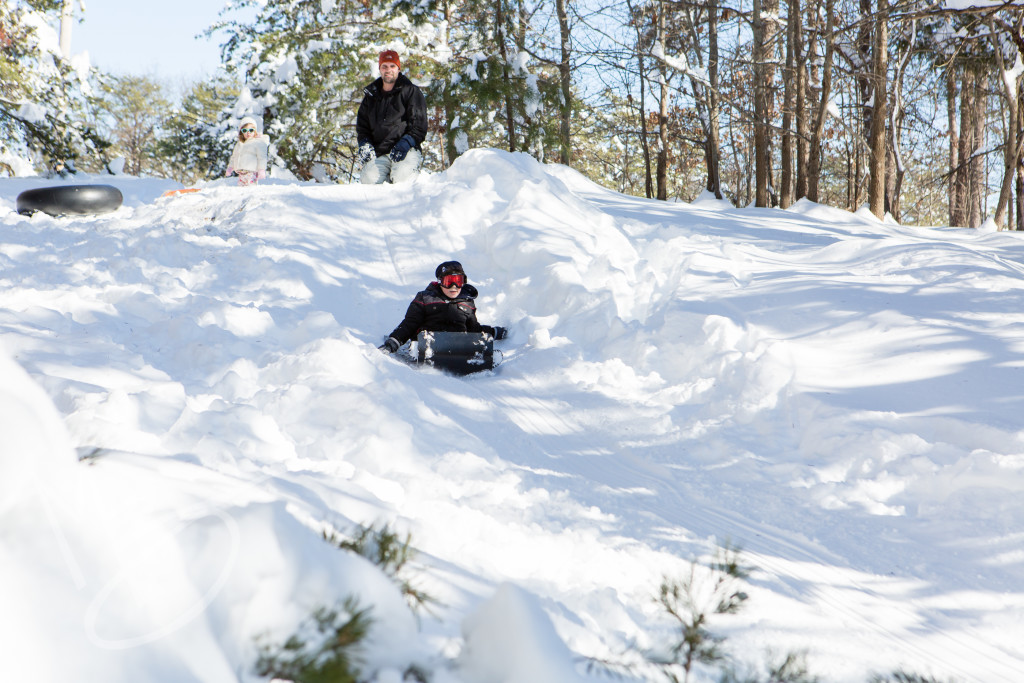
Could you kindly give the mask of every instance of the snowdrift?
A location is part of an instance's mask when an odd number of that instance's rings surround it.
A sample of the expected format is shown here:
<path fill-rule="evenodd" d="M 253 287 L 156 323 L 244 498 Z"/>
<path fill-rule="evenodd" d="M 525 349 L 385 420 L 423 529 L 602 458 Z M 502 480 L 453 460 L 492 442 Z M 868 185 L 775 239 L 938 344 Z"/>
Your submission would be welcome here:
<path fill-rule="evenodd" d="M 588 658 L 626 661 L 665 640 L 671 624 L 652 601 L 663 576 L 680 576 L 725 538 L 741 546 L 751 567 L 746 609 L 710 623 L 742 662 L 761 661 L 764 651 L 806 650 L 811 670 L 827 682 L 854 683 L 897 668 L 984 683 L 1020 680 L 1024 598 L 1024 432 L 1019 428 L 1024 407 L 1024 251 L 1016 235 L 937 228 L 909 229 L 803 201 L 788 211 L 729 208 L 719 202 L 663 203 L 603 191 L 569 168 L 540 164 L 525 155 L 476 149 L 445 172 L 396 187 L 329 186 L 272 180 L 250 189 L 215 180 L 194 193 L 160 197 L 176 183 L 115 176 L 125 204 L 113 214 L 91 217 L 18 216 L 13 199 L 44 179 L 0 179 L 0 604 L 0 638 L 10 645 L 0 678 L 40 681 L 253 681 L 258 639 L 285 640 L 314 609 L 355 596 L 373 612 L 374 626 L 361 655 L 366 679 L 392 683 L 411 664 L 431 671 L 440 683 L 606 680 L 583 665 Z M 480 290 L 479 318 L 511 329 L 498 370 L 462 379 L 402 365 L 375 350 L 441 261 L 455 258 Z M 437 600 L 432 612 L 413 614 L 393 581 L 370 562 L 324 542 L 324 534 L 384 523 L 409 534 L 418 551 L 413 582 Z"/>

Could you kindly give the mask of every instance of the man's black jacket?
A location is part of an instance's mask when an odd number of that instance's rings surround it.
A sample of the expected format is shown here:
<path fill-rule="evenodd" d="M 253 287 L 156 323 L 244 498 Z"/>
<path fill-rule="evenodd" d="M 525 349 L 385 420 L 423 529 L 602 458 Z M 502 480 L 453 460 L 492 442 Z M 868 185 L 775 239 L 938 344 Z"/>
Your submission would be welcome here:
<path fill-rule="evenodd" d="M 427 118 L 425 98 L 421 90 L 400 72 L 391 91 L 384 91 L 382 78 L 378 78 L 364 89 L 364 96 L 357 113 L 356 133 L 358 142 L 368 141 L 373 145 L 377 156 L 387 155 L 399 139 L 408 133 L 413 139 L 417 150 L 427 134 Z"/>
<path fill-rule="evenodd" d="M 418 293 L 410 304 L 403 320 L 389 335 L 402 344 L 416 336 L 420 330 L 460 332 L 484 332 L 494 335 L 494 327 L 480 324 L 477 320 L 474 300 L 478 293 L 477 289 L 471 284 L 465 284 L 457 297 L 450 299 L 444 296 L 437 282 L 432 282 L 426 289 Z"/>

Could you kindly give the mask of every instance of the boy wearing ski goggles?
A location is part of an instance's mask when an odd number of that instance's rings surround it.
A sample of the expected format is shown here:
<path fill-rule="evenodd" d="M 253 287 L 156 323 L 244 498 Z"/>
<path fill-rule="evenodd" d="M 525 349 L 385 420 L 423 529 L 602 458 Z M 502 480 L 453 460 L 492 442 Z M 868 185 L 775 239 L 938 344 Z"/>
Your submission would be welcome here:
<path fill-rule="evenodd" d="M 408 308 L 405 317 L 379 348 L 388 353 L 394 353 L 405 343 L 416 336 L 421 330 L 455 332 L 481 332 L 489 334 L 498 340 L 506 338 L 506 329 L 498 326 L 481 325 L 477 320 L 475 301 L 479 291 L 470 283 L 460 262 L 448 261 L 439 265 L 434 272 L 436 280 L 428 285 L 426 289 L 418 293 Z"/>

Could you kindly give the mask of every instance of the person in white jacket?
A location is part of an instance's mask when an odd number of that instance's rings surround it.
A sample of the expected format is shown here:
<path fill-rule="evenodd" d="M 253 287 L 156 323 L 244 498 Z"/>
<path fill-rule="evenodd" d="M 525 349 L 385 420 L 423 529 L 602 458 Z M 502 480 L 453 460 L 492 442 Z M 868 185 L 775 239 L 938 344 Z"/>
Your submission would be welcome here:
<path fill-rule="evenodd" d="M 242 119 L 239 128 L 238 140 L 230 156 L 225 175 L 230 176 L 234 173 L 238 178 L 239 185 L 251 185 L 266 177 L 269 142 L 269 137 L 258 133 L 255 118 L 247 116 Z"/>

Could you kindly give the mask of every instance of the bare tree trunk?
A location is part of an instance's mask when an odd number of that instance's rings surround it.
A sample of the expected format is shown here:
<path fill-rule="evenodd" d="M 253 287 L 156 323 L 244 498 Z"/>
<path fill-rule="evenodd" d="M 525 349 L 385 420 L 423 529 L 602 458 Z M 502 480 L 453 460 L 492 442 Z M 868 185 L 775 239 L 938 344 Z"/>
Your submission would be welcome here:
<path fill-rule="evenodd" d="M 1016 167 L 1016 230 L 1024 230 L 1024 151 L 1022 151 Z M 1018 93 L 1017 115 L 1018 145 L 1024 144 L 1024 89 L 1020 89 Z"/>
<path fill-rule="evenodd" d="M 745 130 L 741 131 L 742 141 L 737 139 L 736 120 L 730 117 L 728 131 L 729 147 L 732 151 L 734 176 L 732 185 L 735 189 L 735 203 L 740 206 L 747 206 L 751 200 L 751 183 L 750 179 L 752 166 L 749 162 L 751 156 L 750 149 L 751 145 L 750 136 L 745 134 Z"/>
<path fill-rule="evenodd" d="M 455 142 L 458 129 L 453 124 L 457 116 L 457 102 L 452 93 L 450 78 L 446 78 L 442 88 L 442 105 L 444 112 L 445 129 L 444 142 L 444 167 L 450 166 L 458 156 L 458 152 Z M 448 44 L 449 31 L 452 21 L 452 9 L 450 0 L 444 0 L 443 11 L 445 19 L 444 34 L 444 44 Z"/>
<path fill-rule="evenodd" d="M 660 81 L 660 103 L 658 124 L 659 128 L 659 148 L 657 158 L 656 178 L 657 186 L 657 199 L 662 200 L 667 200 L 667 172 L 668 150 L 668 105 L 669 95 L 667 67 L 663 61 L 659 61 Z M 659 2 L 657 23 L 658 31 L 658 40 L 660 44 L 662 54 L 667 54 L 665 47 L 665 11 L 664 2 Z"/>
<path fill-rule="evenodd" d="M 832 33 L 834 26 L 834 0 L 827 0 L 826 7 L 825 50 L 820 79 L 821 84 L 816 113 L 808 147 L 807 194 L 808 199 L 815 202 L 819 202 L 819 187 L 821 171 L 822 153 L 822 139 L 825 123 L 828 113 L 828 105 L 831 99 L 832 69 L 834 54 Z"/>
<path fill-rule="evenodd" d="M 525 52 L 527 33 L 529 30 L 529 21 L 530 19 L 528 11 L 524 4 L 524 0 L 516 0 L 516 15 L 517 19 L 516 36 L 515 40 L 517 49 L 520 53 Z"/>
<path fill-rule="evenodd" d="M 959 124 L 960 132 L 957 151 L 955 199 L 956 203 L 956 221 L 953 225 L 960 227 L 969 227 L 971 218 L 971 196 L 970 189 L 972 152 L 974 148 L 973 139 L 975 128 L 973 121 L 974 106 L 973 104 L 975 77 L 974 71 L 968 69 L 964 72 L 961 84 L 960 101 L 960 120 Z"/>
<path fill-rule="evenodd" d="M 701 145 L 707 174 L 705 188 L 719 199 L 723 196 L 721 191 L 720 128 L 719 119 L 721 107 L 719 89 L 718 7 L 715 0 L 711 0 L 707 5 L 694 3 L 678 7 L 679 34 L 689 43 L 682 48 L 692 53 L 691 62 L 697 68 L 686 71 L 686 76 L 691 87 L 695 112 L 701 129 Z M 685 164 L 685 154 L 679 156 L 681 164 Z M 704 59 L 704 48 L 707 44 L 707 60 Z M 703 38 L 705 26 L 707 30 L 707 39 Z"/>
<path fill-rule="evenodd" d="M 887 100 L 886 85 L 888 33 L 887 28 L 888 0 L 877 0 L 876 15 L 874 19 L 874 36 L 872 54 L 872 66 L 873 102 L 869 134 L 870 156 L 869 206 L 872 213 L 879 219 L 885 218 L 886 141 L 885 135 L 887 112 Z"/>
<path fill-rule="evenodd" d="M 770 109 L 770 97 L 767 62 L 769 56 L 767 42 L 767 29 L 764 19 L 767 9 L 764 0 L 753 0 L 752 11 L 753 39 L 754 117 L 755 206 L 760 207 L 768 207 L 770 202 L 769 189 L 771 162 L 769 150 L 769 141 L 768 120 Z"/>
<path fill-rule="evenodd" d="M 859 155 L 856 145 L 857 141 L 853 139 L 847 147 L 847 166 L 846 170 L 847 186 L 847 208 L 851 210 L 857 210 L 860 205 L 857 185 L 859 181 L 860 170 Z"/>
<path fill-rule="evenodd" d="M 630 14 L 634 18 L 636 35 L 636 54 L 638 65 L 639 93 L 639 114 L 641 133 L 641 146 L 644 158 L 645 196 L 650 199 L 654 196 L 651 169 L 651 156 L 645 99 L 645 95 L 647 88 L 647 80 L 643 46 L 643 36 L 644 12 L 636 13 L 632 4 L 627 0 Z"/>
<path fill-rule="evenodd" d="M 73 18 L 73 0 L 63 0 L 61 11 L 59 30 L 59 46 L 62 58 L 66 61 L 70 60 L 71 56 L 71 38 Z"/>
<path fill-rule="evenodd" d="M 780 206 L 787 209 L 794 201 L 794 148 L 795 144 L 793 127 L 796 105 L 796 86 L 797 56 L 795 52 L 795 27 L 801 20 L 799 13 L 799 0 L 790 0 L 786 28 L 785 67 L 783 81 L 784 86 L 780 171 L 781 175 L 780 190 Z"/>
<path fill-rule="evenodd" d="M 708 66 L 709 87 L 707 89 L 708 115 L 707 130 L 705 140 L 705 158 L 708 175 L 706 189 L 719 199 L 723 198 L 721 187 L 721 163 L 719 118 L 721 110 L 719 86 L 718 6 L 716 0 L 711 0 L 708 5 L 708 47 L 709 51 Z"/>
<path fill-rule="evenodd" d="M 861 118 L 859 122 L 865 140 L 870 140 L 870 129 L 872 114 L 872 100 L 874 89 L 868 65 L 872 64 L 872 25 L 870 18 L 872 11 L 871 0 L 860 0 L 860 11 L 861 15 L 856 42 L 857 62 L 854 67 L 854 73 L 860 98 Z"/>
<path fill-rule="evenodd" d="M 906 173 L 902 152 L 902 137 L 903 123 L 906 112 L 903 101 L 903 77 L 913 49 L 909 47 L 899 56 L 893 86 L 893 107 L 890 119 L 889 143 L 890 153 L 886 186 L 887 210 L 897 221 L 901 221 L 902 215 L 901 202 L 903 181 Z M 910 19 L 910 38 L 906 42 L 910 47 L 916 43 L 916 20 Z"/>
<path fill-rule="evenodd" d="M 562 98 L 560 110 L 561 119 L 560 124 L 560 163 L 570 165 L 572 155 L 570 125 L 572 113 L 571 63 L 570 59 L 571 53 L 569 25 L 567 11 L 567 0 L 556 0 L 556 9 L 558 18 L 560 35 L 561 59 L 558 65 Z"/>
<path fill-rule="evenodd" d="M 887 201 L 886 211 L 898 222 L 902 222 L 902 209 L 901 198 L 902 186 L 905 175 L 905 170 L 900 155 L 901 135 L 898 129 L 894 129 L 891 133 L 891 142 L 887 149 L 888 160 L 887 165 L 886 195 Z"/>
<path fill-rule="evenodd" d="M 852 210 L 859 209 L 865 202 L 865 190 L 864 183 L 866 175 L 865 172 L 865 150 L 866 144 L 865 139 L 859 136 L 852 141 L 853 149 L 852 149 L 854 172 L 851 176 L 852 186 L 852 204 L 848 207 Z"/>
<path fill-rule="evenodd" d="M 515 152 L 517 147 L 516 125 L 510 73 L 507 52 L 505 24 L 505 13 L 504 0 L 495 0 L 495 21 L 496 29 L 495 36 L 498 46 L 502 67 L 502 78 L 504 86 L 504 95 L 506 118 L 506 126 L 509 152 Z"/>
<path fill-rule="evenodd" d="M 527 107 L 520 105 L 518 114 L 520 118 L 517 126 L 523 139 L 519 147 L 543 160 L 546 153 L 543 135 L 531 136 L 531 132 L 536 130 L 534 119 L 530 114 Z M 518 54 L 526 53 L 527 32 L 529 29 L 527 11 L 522 0 L 511 0 L 510 5 L 515 15 L 514 21 L 510 20 L 509 25 L 514 30 L 513 43 Z"/>
<path fill-rule="evenodd" d="M 718 20 L 719 7 L 716 0 L 709 0 L 707 5 L 694 3 L 680 6 L 680 20 L 683 26 L 679 33 L 688 37 L 690 51 L 697 68 L 688 72 L 687 76 L 692 90 L 694 106 L 702 135 L 702 149 L 707 173 L 705 189 L 719 199 L 723 198 L 721 187 L 720 114 Z M 707 61 L 704 60 L 703 45 L 707 43 Z M 706 42 L 703 36 L 705 27 L 707 31 Z M 697 72 L 705 74 L 702 79 Z M 707 15 L 705 22 L 704 11 Z"/>
<path fill-rule="evenodd" d="M 1004 227 L 1008 210 L 1012 215 L 1011 202 L 1013 180 L 1021 163 L 1022 151 L 1021 132 L 1018 128 L 1018 96 L 1022 83 L 1022 76 L 1007 69 L 1003 56 L 997 30 L 994 21 L 990 18 L 989 25 L 998 67 L 1000 73 L 1007 110 L 1003 148 L 1004 171 L 993 221 L 1000 230 Z"/>
<path fill-rule="evenodd" d="M 956 163 L 953 170 L 955 184 L 951 225 L 962 227 L 980 227 L 983 208 L 982 196 L 985 186 L 983 156 L 978 153 L 984 138 L 984 113 L 985 101 L 983 81 L 984 75 L 969 67 L 964 70 L 960 94 L 960 116 Z"/>
<path fill-rule="evenodd" d="M 973 120 L 974 125 L 973 140 L 973 146 L 970 159 L 970 227 L 975 228 L 980 227 L 984 218 L 985 208 L 985 198 L 987 186 L 984 155 L 978 152 L 984 147 L 987 98 L 987 75 L 983 72 L 977 74 L 975 84 Z"/>
<path fill-rule="evenodd" d="M 807 55 L 805 48 L 804 30 L 801 6 L 798 0 L 793 0 L 797 11 L 797 19 L 794 29 L 794 50 L 796 54 L 796 69 L 795 78 L 796 100 L 796 173 L 795 198 L 799 199 L 807 196 L 808 187 L 807 174 L 809 147 L 809 135 L 808 88 Z"/>
<path fill-rule="evenodd" d="M 950 134 L 949 151 L 948 202 L 949 222 L 950 226 L 963 227 L 962 213 L 962 201 L 960 195 L 960 174 L 958 168 L 958 162 L 960 155 L 960 137 L 956 105 L 957 98 L 956 79 L 954 70 L 951 65 L 947 71 L 946 81 L 947 107 L 947 123 Z"/>
<path fill-rule="evenodd" d="M 641 139 L 644 162 L 645 190 L 645 196 L 648 198 L 654 198 L 654 190 L 651 163 L 651 153 L 649 141 L 649 133 L 643 93 L 641 91 L 640 106 Z M 642 84 L 642 88 L 646 87 L 644 79 L 641 79 Z"/>

